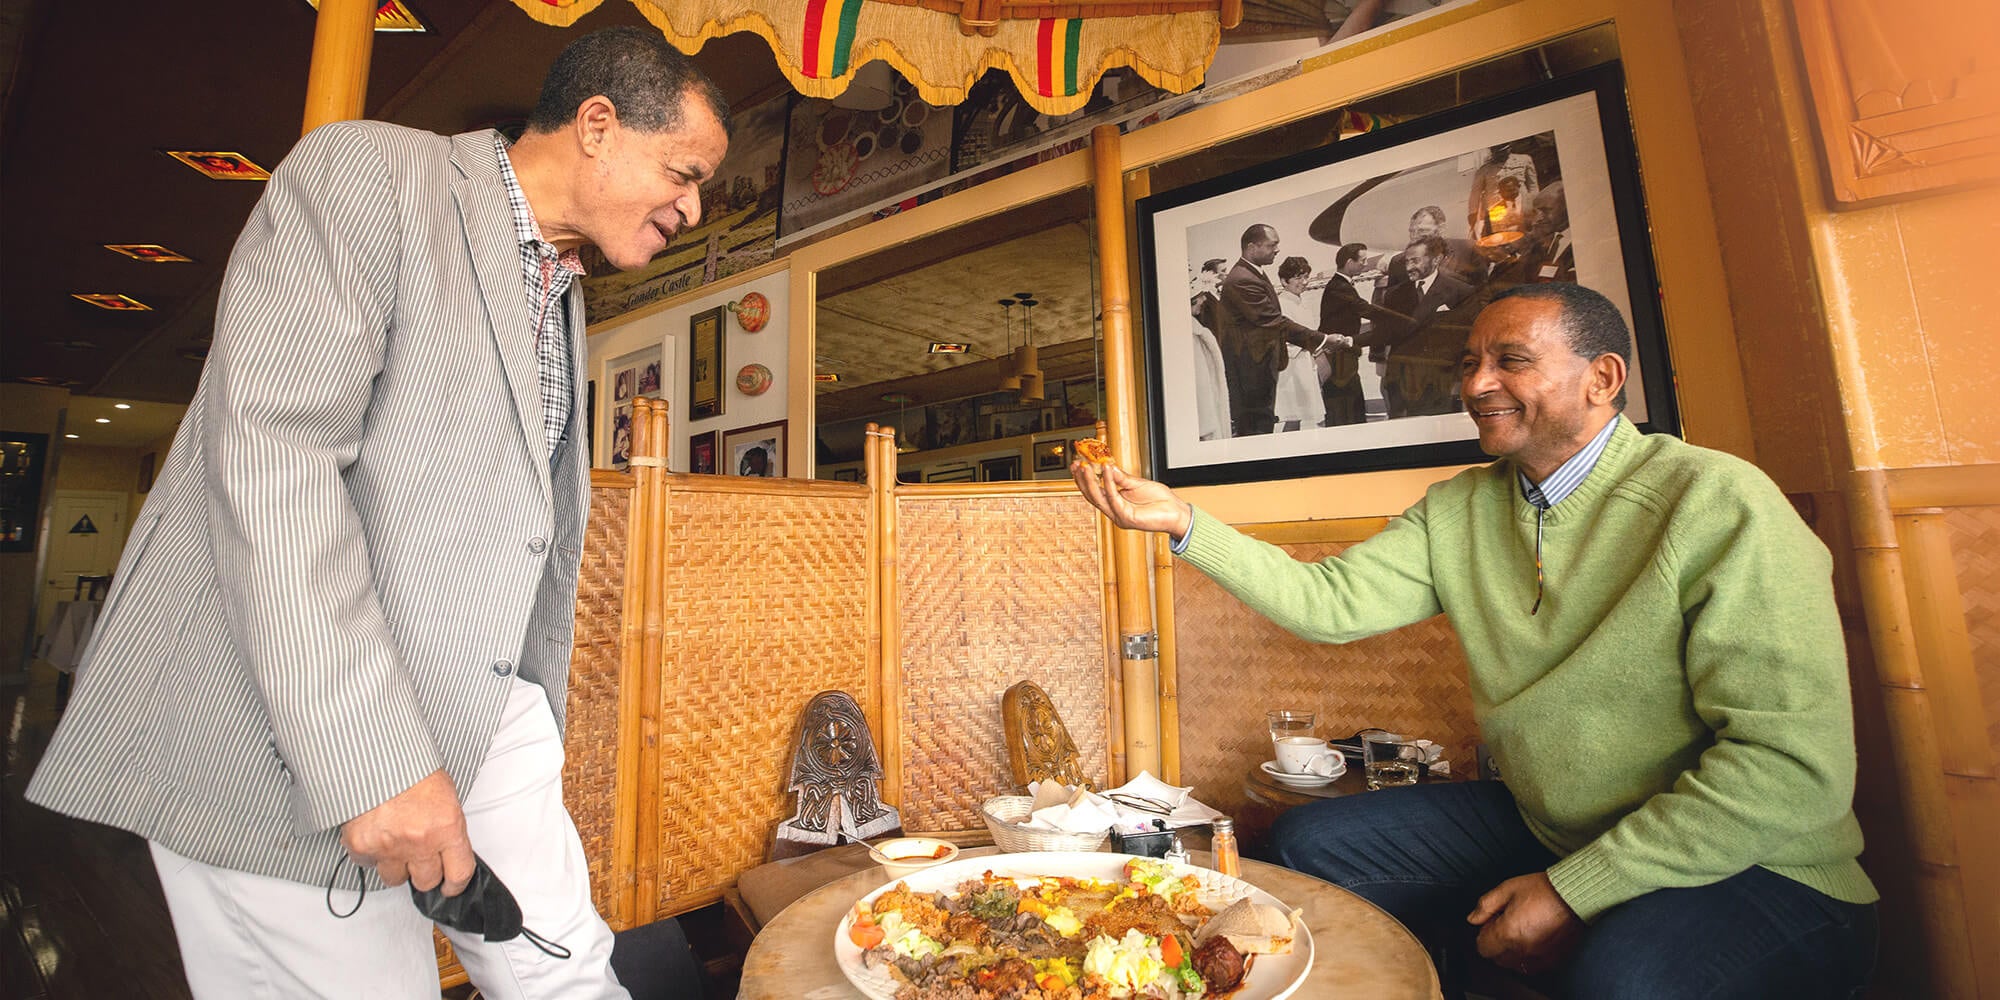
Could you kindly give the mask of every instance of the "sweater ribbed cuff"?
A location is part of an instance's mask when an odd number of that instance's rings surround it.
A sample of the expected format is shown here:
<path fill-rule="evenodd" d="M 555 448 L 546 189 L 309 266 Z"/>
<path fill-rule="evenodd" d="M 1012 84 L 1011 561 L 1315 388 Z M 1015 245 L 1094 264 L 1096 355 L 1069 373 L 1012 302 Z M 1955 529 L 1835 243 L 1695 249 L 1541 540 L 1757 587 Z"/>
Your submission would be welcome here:
<path fill-rule="evenodd" d="M 1648 889 L 1634 882 L 1617 868 L 1601 842 L 1592 842 L 1551 866 L 1547 872 L 1554 889 L 1580 918 L 1587 922 L 1611 907 L 1643 894 Z"/>
<path fill-rule="evenodd" d="M 1220 530 L 1223 526 L 1197 507 L 1191 507 L 1190 529 L 1178 556 L 1203 570 L 1226 565 L 1228 533 Z"/>

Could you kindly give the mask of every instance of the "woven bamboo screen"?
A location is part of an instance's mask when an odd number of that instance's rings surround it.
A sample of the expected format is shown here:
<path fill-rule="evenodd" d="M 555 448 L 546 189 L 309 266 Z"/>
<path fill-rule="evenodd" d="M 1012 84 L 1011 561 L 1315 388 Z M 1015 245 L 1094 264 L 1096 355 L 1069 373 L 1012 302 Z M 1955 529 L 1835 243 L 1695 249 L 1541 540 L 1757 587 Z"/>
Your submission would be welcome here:
<path fill-rule="evenodd" d="M 716 900 L 739 873 L 765 861 L 773 828 L 790 813 L 786 770 L 794 728 L 805 704 L 817 691 L 840 688 L 871 708 L 877 699 L 870 654 L 873 578 L 870 565 L 871 495 L 865 487 L 840 483 L 672 475 L 666 478 L 657 701 L 646 724 L 657 737 L 657 803 L 646 835 L 655 838 L 657 872 L 648 880 L 642 850 L 640 886 L 656 885 L 650 908 L 655 917 L 679 913 Z"/>
<path fill-rule="evenodd" d="M 563 783 L 564 802 L 577 829 L 587 861 L 592 899 L 598 911 L 615 931 L 633 926 L 626 889 L 630 885 L 631 847 L 636 834 L 632 810 L 623 808 L 618 779 L 623 741 L 620 730 L 623 658 L 633 479 L 623 474 L 593 471 L 589 515 L 580 566 L 573 647 L 566 707 Z M 442 987 L 463 984 L 468 979 L 446 938 L 434 932 Z"/>
<path fill-rule="evenodd" d="M 978 809 L 987 797 L 1014 791 L 1002 730 L 1001 696 L 1010 685 L 1032 679 L 1047 691 L 1081 752 L 1083 772 L 1100 788 L 1109 779 L 1114 664 L 1107 639 L 1100 518 L 1068 484 L 983 484 L 978 489 L 906 485 L 896 490 L 894 538 L 900 615 L 896 718 L 902 813 L 906 829 L 933 831 L 982 830 Z"/>
<path fill-rule="evenodd" d="M 594 480 L 578 585 L 573 652 L 567 700 L 563 784 L 565 801 L 588 859 L 593 901 L 615 929 L 623 929 L 619 891 L 626 882 L 613 871 L 620 836 L 630 839 L 633 816 L 617 816 L 621 674 L 629 524 L 632 489 L 630 477 L 601 476 Z"/>
<path fill-rule="evenodd" d="M 1249 807 L 1243 784 L 1247 769 L 1270 757 L 1265 711 L 1282 707 L 1316 711 L 1319 736 L 1345 736 L 1370 725 L 1442 743 L 1454 769 L 1475 767 L 1472 753 L 1477 737 L 1462 651 L 1454 631 L 1442 616 L 1370 639 L 1338 646 L 1309 643 L 1270 623 L 1187 564 L 1177 562 L 1172 572 L 1172 646 L 1179 697 L 1180 784 L 1194 786 L 1197 798 L 1234 815 Z M 1340 553 L 1357 534 L 1353 525 L 1324 521 L 1280 544 L 1295 559 L 1314 561 Z M 1348 541 L 1311 541 L 1313 531 Z"/>
<path fill-rule="evenodd" d="M 1973 663 L 1989 739 L 1995 758 L 2000 758 L 2000 506 L 1950 508 L 1947 512 L 1967 631 L 1973 655 Z"/>

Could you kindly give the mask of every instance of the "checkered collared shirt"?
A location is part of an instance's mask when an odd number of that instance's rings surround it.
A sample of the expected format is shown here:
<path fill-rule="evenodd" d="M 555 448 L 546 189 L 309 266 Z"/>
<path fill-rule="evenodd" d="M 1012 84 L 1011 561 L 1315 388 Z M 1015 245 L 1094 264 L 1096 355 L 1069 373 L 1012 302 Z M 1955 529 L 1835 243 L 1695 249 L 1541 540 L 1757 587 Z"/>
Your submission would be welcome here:
<path fill-rule="evenodd" d="M 500 171 L 512 213 L 533 325 L 546 440 L 551 461 L 564 437 L 574 401 L 576 379 L 569 348 L 568 311 L 562 300 L 576 278 L 585 272 L 576 249 L 561 251 L 544 240 L 508 156 L 506 139 L 496 132 L 494 138 Z"/>

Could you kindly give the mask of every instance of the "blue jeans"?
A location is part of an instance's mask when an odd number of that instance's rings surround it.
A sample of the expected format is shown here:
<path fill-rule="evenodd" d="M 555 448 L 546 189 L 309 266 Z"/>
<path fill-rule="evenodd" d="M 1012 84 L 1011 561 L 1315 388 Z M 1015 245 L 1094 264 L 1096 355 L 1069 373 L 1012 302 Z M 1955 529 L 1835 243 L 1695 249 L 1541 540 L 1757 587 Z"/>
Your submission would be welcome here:
<path fill-rule="evenodd" d="M 1708 886 L 1656 890 L 1600 913 L 1563 965 L 1532 984 L 1553 996 L 1584 998 L 1840 998 L 1856 995 L 1875 963 L 1876 908 L 1842 902 L 1778 874 L 1755 867 Z M 1349 889 L 1376 904 L 1409 927 L 1438 958 L 1447 997 L 1462 989 L 1463 962 L 1480 961 L 1472 945 L 1477 930 L 1465 921 L 1481 895 L 1511 877 L 1545 870 L 1558 859 L 1529 832 L 1505 786 L 1495 781 L 1420 784 L 1317 802 L 1284 813 L 1271 831 L 1274 861 Z"/>

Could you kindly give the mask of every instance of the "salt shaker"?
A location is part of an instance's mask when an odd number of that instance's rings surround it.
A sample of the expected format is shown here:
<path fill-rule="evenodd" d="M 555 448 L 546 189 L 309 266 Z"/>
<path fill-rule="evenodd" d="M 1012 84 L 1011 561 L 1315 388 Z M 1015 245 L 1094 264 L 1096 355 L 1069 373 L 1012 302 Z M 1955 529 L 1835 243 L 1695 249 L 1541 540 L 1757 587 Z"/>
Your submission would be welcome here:
<path fill-rule="evenodd" d="M 1214 868 L 1219 872 L 1230 877 L 1238 877 L 1240 873 L 1238 847 L 1233 827 L 1233 820 L 1226 818 L 1217 818 L 1212 825 L 1212 841 L 1211 848 Z"/>
<path fill-rule="evenodd" d="M 1190 854 L 1186 849 L 1180 837 L 1175 835 L 1168 850 L 1163 854 L 1163 860 L 1173 863 L 1185 865 L 1190 863 Z"/>

